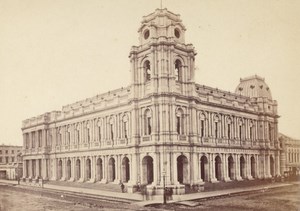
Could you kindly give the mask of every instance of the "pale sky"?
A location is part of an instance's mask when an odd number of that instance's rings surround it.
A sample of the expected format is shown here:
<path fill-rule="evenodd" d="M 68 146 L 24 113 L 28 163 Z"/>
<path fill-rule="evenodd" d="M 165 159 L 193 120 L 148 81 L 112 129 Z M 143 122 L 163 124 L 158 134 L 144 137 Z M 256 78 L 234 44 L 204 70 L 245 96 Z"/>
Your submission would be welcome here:
<path fill-rule="evenodd" d="M 151 13 L 160 7 L 160 0 L 0 0 L 0 95 L 1 99 L 0 120 L 0 143 L 22 145 L 21 122 L 25 119 L 55 110 L 61 110 L 62 106 L 114 89 L 130 84 L 130 65 L 128 57 L 131 46 L 138 45 L 138 29 L 143 16 Z M 271 90 L 273 98 L 278 101 L 279 131 L 289 136 L 300 139 L 300 80 L 300 0 L 163 0 L 163 7 L 180 15 L 186 28 L 186 42 L 193 44 L 198 53 L 196 57 L 196 82 L 205 85 L 233 92 L 239 83 L 238 79 L 256 74 L 263 77 Z"/>

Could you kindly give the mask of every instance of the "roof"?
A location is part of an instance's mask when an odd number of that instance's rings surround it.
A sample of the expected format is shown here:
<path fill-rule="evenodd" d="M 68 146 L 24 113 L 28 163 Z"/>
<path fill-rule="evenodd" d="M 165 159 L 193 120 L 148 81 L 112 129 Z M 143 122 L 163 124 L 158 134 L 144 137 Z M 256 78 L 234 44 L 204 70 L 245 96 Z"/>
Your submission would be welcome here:
<path fill-rule="evenodd" d="M 265 79 L 256 75 L 245 78 L 241 79 L 240 78 L 240 83 L 237 87 L 235 91 L 236 94 L 238 94 L 253 98 L 257 98 L 259 97 L 266 98 L 270 100 L 272 100 L 272 97 L 271 92 L 269 86 L 265 83 Z"/>

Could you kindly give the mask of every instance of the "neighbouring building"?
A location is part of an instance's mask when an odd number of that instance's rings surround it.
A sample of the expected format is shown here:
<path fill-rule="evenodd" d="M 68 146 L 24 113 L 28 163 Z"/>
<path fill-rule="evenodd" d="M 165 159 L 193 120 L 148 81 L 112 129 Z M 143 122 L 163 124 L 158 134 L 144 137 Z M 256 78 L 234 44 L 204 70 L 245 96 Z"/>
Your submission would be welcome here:
<path fill-rule="evenodd" d="M 21 155 L 22 151 L 22 146 L 16 146 L 6 145 L 2 144 L 1 146 L 0 144 L 0 179 L 15 179 L 21 177 L 22 177 L 22 159 Z"/>
<path fill-rule="evenodd" d="M 240 80 L 234 93 L 195 83 L 195 60 L 196 52 L 192 44 L 185 44 L 185 35 L 186 29 L 179 16 L 165 9 L 157 9 L 154 13 L 144 16 L 139 30 L 139 45 L 132 47 L 129 54 L 131 81 L 129 86 L 98 95 L 63 107 L 61 111 L 52 111 L 23 121 L 22 127 L 24 144 L 23 149 L 23 174 L 25 178 L 41 178 L 45 179 L 78 182 L 124 183 L 131 192 L 137 184 L 144 184 L 150 189 L 154 187 L 159 193 L 164 183 L 168 186 L 176 187 L 174 194 L 183 193 L 185 185 L 197 185 L 209 182 L 240 180 L 259 178 L 269 178 L 283 173 L 281 159 L 282 149 L 278 141 L 278 125 L 277 102 L 272 99 L 271 91 L 264 78 L 254 75 Z"/>
<path fill-rule="evenodd" d="M 284 150 L 281 156 L 282 162 L 283 163 L 282 168 L 283 168 L 282 172 L 285 172 L 289 174 L 290 175 L 298 175 L 300 172 L 300 140 L 294 139 L 283 134 L 279 133 L 279 138 L 280 144 L 281 146 Z"/>

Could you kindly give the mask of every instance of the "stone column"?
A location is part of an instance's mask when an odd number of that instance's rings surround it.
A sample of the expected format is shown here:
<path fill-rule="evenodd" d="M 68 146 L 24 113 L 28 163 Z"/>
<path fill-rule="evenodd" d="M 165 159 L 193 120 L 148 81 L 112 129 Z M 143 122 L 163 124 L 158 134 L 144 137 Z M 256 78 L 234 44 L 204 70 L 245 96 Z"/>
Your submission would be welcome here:
<path fill-rule="evenodd" d="M 48 170 L 47 160 L 48 159 L 44 158 L 42 160 L 42 176 L 43 180 L 48 180 L 47 170 Z"/>
<path fill-rule="evenodd" d="M 23 160 L 23 178 L 27 178 L 28 177 L 27 173 L 28 175 L 27 169 L 28 161 L 27 160 Z"/>
<path fill-rule="evenodd" d="M 120 155 L 116 155 L 114 156 L 115 162 L 115 178 L 114 182 L 115 184 L 119 184 L 120 182 L 120 166 L 119 166 L 120 164 L 119 159 Z"/>
<path fill-rule="evenodd" d="M 107 155 L 103 155 L 105 156 L 102 156 L 102 171 L 103 177 L 101 181 L 99 182 L 101 183 L 105 183 L 103 184 L 107 183 L 107 177 L 108 179 L 107 175 L 108 169 L 107 159 Z"/>
<path fill-rule="evenodd" d="M 40 162 L 39 164 L 39 159 L 37 159 L 35 160 L 36 164 L 36 171 L 35 169 L 36 172 L 35 179 L 38 179 L 40 175 L 39 176 L 40 164 L 39 166 Z"/>
<path fill-rule="evenodd" d="M 77 181 L 80 182 L 84 182 L 85 180 L 86 170 L 85 165 L 86 167 L 86 162 L 85 164 L 86 160 L 85 157 L 80 157 L 80 161 L 81 167 L 80 172 L 81 170 L 81 178 Z"/>
<path fill-rule="evenodd" d="M 91 158 L 91 177 L 90 182 L 94 183 L 95 181 L 96 183 L 96 158 L 97 157 L 93 156 Z"/>
<path fill-rule="evenodd" d="M 177 170 L 178 172 L 177 167 L 177 158 L 178 154 L 177 153 L 173 153 L 173 167 L 174 179 L 173 184 L 175 185 L 179 185 L 178 178 L 178 174 Z"/>
<path fill-rule="evenodd" d="M 223 154 L 223 159 L 222 157 L 223 163 L 223 169 L 224 181 L 226 182 L 231 181 L 228 174 L 228 156 L 227 154 Z"/>
<path fill-rule="evenodd" d="M 71 160 L 71 173 L 69 181 L 73 181 L 72 182 L 75 180 L 75 176 L 76 172 L 75 174 L 76 170 L 75 172 L 76 166 L 76 158 L 74 157 L 69 159 Z"/>
<path fill-rule="evenodd" d="M 192 155 L 192 165 L 190 165 L 190 171 L 192 176 L 193 174 L 193 179 L 192 183 L 194 184 L 198 184 L 200 181 L 201 173 L 199 176 L 199 161 L 198 154 L 195 152 L 193 152 Z"/>
<path fill-rule="evenodd" d="M 158 162 L 157 158 L 156 153 L 153 153 L 153 181 L 152 185 L 156 186 L 157 185 L 158 177 Z"/>
<path fill-rule="evenodd" d="M 215 163 L 214 154 L 212 153 L 208 156 L 210 157 L 209 161 L 210 165 L 210 178 L 212 183 L 214 183 L 218 182 L 215 175 Z"/>
<path fill-rule="evenodd" d="M 276 151 L 275 158 L 276 165 L 274 166 L 276 166 L 276 170 L 275 175 L 281 176 L 279 175 L 281 175 L 280 168 L 280 151 Z"/>
<path fill-rule="evenodd" d="M 240 171 L 240 161 L 239 156 L 237 153 L 235 156 L 235 168 L 236 172 L 235 170 L 236 174 L 236 180 L 240 181 L 244 180 L 241 178 Z"/>
<path fill-rule="evenodd" d="M 138 169 L 137 162 L 137 157 L 136 153 L 132 153 L 134 154 L 130 155 L 130 181 L 129 179 L 128 184 L 135 185 L 137 184 L 137 167 Z"/>

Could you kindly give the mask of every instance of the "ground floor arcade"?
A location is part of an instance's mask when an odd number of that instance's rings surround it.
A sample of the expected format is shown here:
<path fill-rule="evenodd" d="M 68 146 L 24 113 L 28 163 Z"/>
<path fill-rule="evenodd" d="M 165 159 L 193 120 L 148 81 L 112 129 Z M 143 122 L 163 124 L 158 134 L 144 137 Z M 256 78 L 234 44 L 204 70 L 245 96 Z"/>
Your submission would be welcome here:
<path fill-rule="evenodd" d="M 113 151 L 114 153 L 101 154 L 102 152 L 89 153 L 89 152 L 77 154 L 68 153 L 57 155 L 52 155 L 35 159 L 29 157 L 24 159 L 23 166 L 23 175 L 27 178 L 39 178 L 75 182 L 125 183 L 129 186 L 133 186 L 139 184 L 153 186 L 162 186 L 163 180 L 166 185 L 193 185 L 202 184 L 206 182 L 211 182 L 240 180 L 258 178 L 269 178 L 276 175 L 280 175 L 280 153 L 276 151 L 243 150 L 229 151 L 223 149 L 209 148 L 205 150 L 196 149 L 192 152 L 186 149 L 173 149 L 155 150 L 151 148 L 144 148 L 138 152 Z"/>

